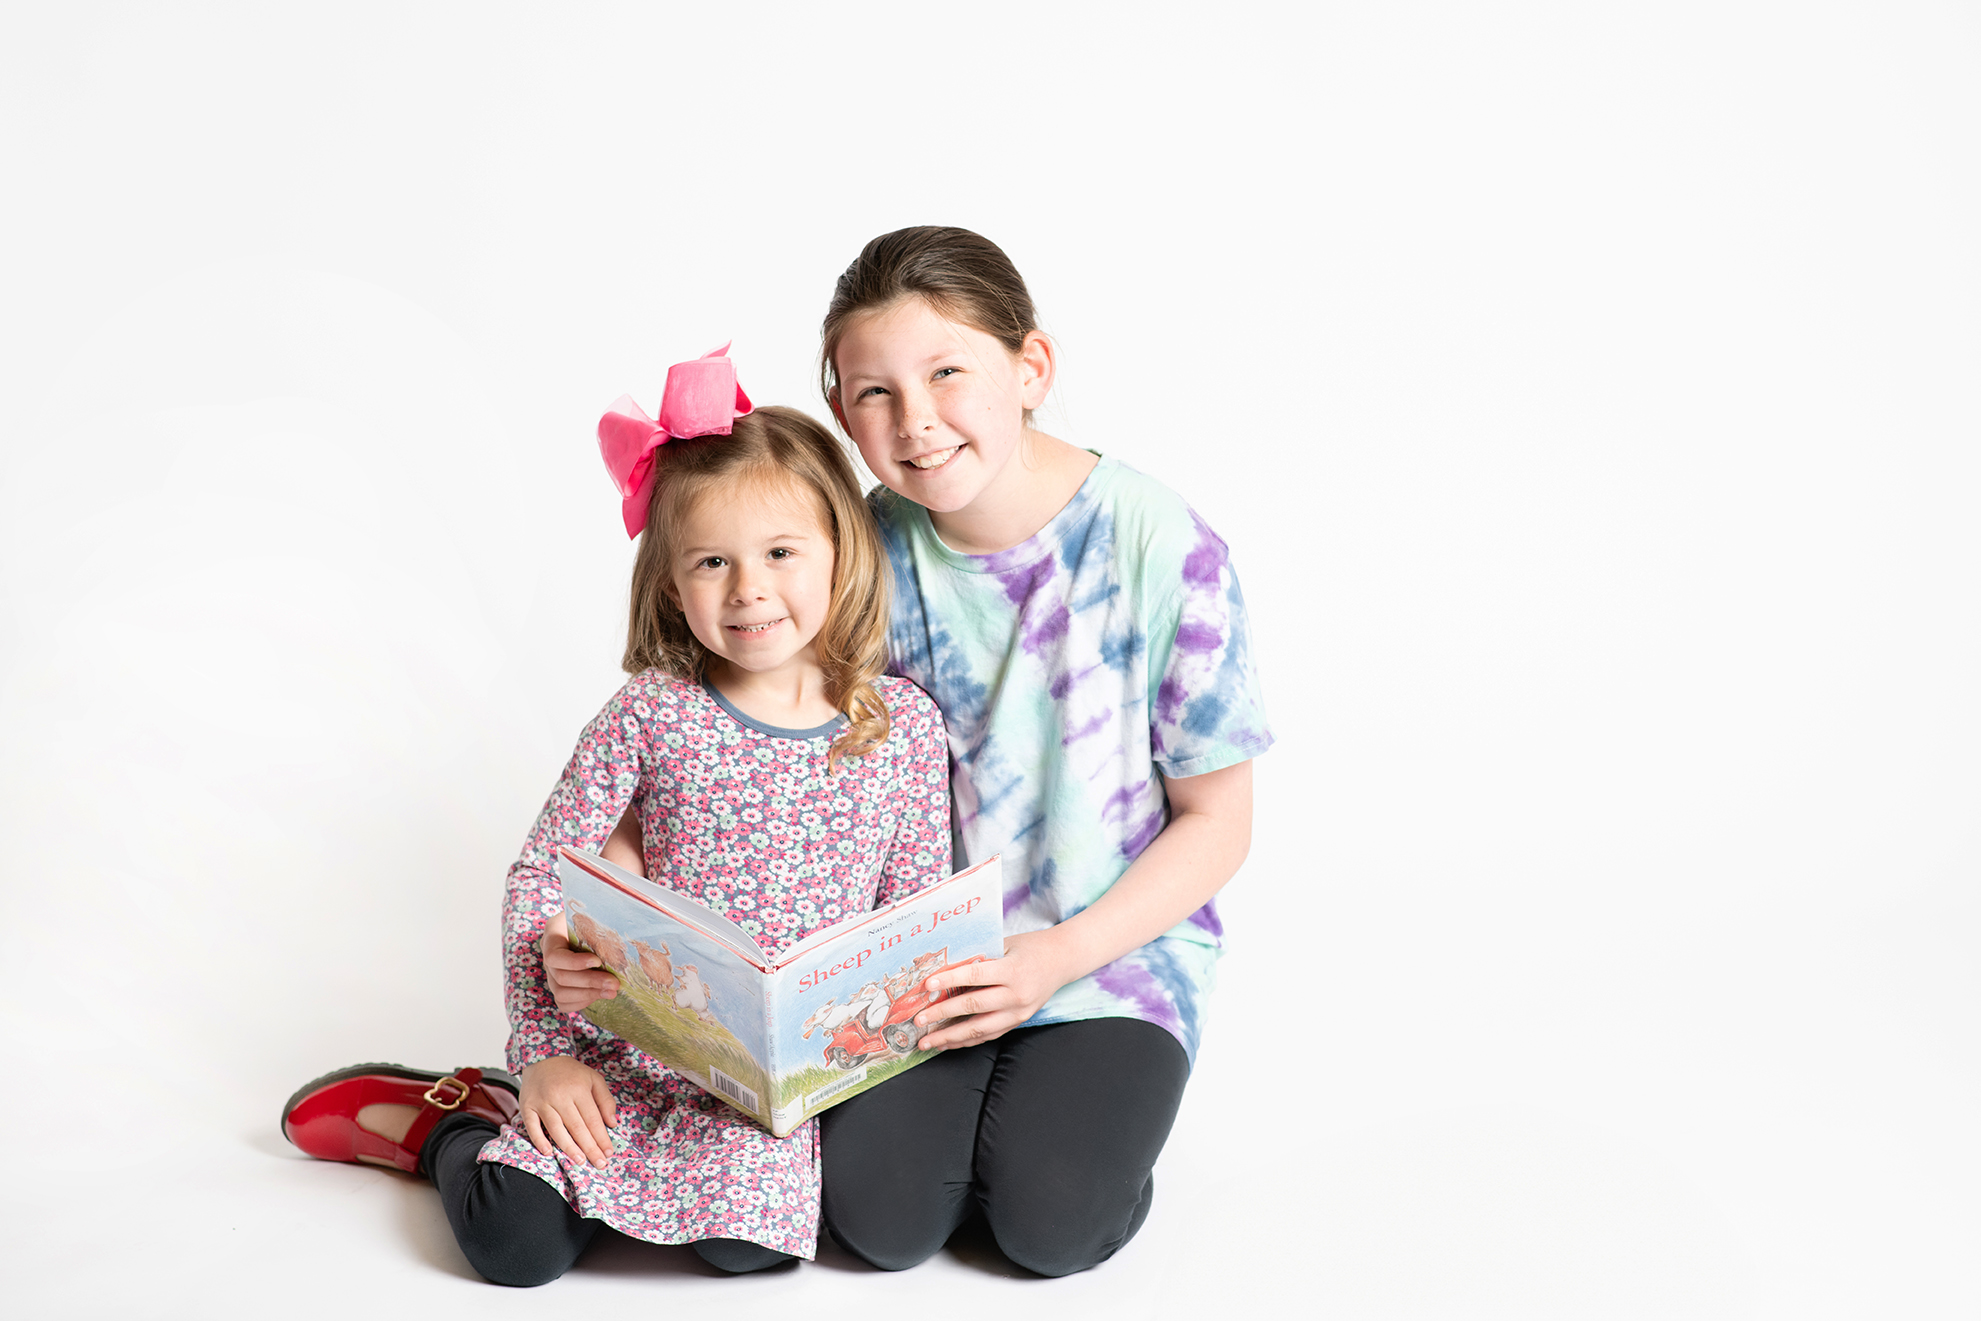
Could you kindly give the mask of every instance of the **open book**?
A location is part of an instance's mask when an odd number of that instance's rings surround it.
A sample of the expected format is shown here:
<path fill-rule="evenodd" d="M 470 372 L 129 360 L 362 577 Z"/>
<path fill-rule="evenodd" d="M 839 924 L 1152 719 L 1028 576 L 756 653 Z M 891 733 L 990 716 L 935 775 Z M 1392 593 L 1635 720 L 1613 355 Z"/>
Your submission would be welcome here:
<path fill-rule="evenodd" d="M 702 904 L 581 850 L 559 848 L 559 866 L 571 943 L 595 953 L 620 981 L 620 993 L 583 1011 L 589 1020 L 634 1044 L 783 1137 L 804 1119 L 930 1057 L 916 1045 L 926 1029 L 912 1021 L 919 1012 L 949 995 L 923 989 L 928 975 L 1003 954 L 1000 860 L 997 856 L 880 909 L 855 915 L 803 939 L 772 960 L 743 928 Z"/>

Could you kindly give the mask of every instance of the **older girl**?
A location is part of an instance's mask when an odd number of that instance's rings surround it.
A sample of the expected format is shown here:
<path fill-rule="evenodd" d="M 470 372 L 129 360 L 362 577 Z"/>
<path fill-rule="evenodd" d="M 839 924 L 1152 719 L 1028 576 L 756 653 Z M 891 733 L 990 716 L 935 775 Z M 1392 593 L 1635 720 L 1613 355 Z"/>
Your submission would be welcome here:
<path fill-rule="evenodd" d="M 933 695 L 948 724 L 959 866 L 1005 854 L 1006 956 L 932 979 L 965 991 L 925 1019 L 967 1014 L 922 1038 L 946 1053 L 824 1115 L 825 1219 L 836 1240 L 874 1265 L 895 1270 L 927 1258 L 978 1207 L 1011 1258 L 1047 1276 L 1086 1269 L 1112 1254 L 1141 1227 L 1153 1200 L 1152 1166 L 1169 1132 L 1201 1033 L 1222 931 L 1212 900 L 1248 852 L 1252 804 L 1250 760 L 1270 746 L 1238 584 L 1224 544 L 1176 494 L 1118 461 L 1068 444 L 1029 425 L 1055 380 L 1056 360 L 1021 276 L 994 243 L 963 229 L 919 226 L 875 238 L 839 279 L 823 325 L 822 383 L 829 405 L 882 485 L 871 498 L 895 573 L 889 666 Z"/>

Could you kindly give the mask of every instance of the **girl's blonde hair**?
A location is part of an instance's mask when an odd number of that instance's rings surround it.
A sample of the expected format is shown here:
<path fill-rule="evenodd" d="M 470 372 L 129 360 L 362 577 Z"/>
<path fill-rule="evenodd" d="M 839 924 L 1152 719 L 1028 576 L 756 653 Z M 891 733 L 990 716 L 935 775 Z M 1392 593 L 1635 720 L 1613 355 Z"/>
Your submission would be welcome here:
<path fill-rule="evenodd" d="M 831 535 L 834 551 L 830 606 L 815 643 L 829 700 L 849 721 L 829 748 L 828 765 L 836 770 L 840 758 L 863 755 L 884 743 L 891 726 L 889 711 L 873 685 L 886 666 L 890 575 L 878 532 L 845 451 L 821 425 L 798 410 L 769 405 L 735 420 L 731 434 L 670 441 L 655 451 L 657 479 L 632 574 L 627 645 L 622 665 L 629 674 L 653 667 L 682 680 L 701 682 L 710 654 L 690 629 L 673 591 L 674 538 L 695 502 L 711 498 L 734 500 L 781 489 L 811 493 Z"/>

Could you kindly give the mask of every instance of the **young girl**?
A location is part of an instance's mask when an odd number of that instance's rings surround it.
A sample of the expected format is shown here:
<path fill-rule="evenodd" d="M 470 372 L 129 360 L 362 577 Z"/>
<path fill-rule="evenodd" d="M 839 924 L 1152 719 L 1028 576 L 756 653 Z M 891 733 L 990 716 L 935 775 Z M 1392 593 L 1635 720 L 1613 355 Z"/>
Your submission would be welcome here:
<path fill-rule="evenodd" d="M 889 666 L 933 695 L 948 725 L 958 866 L 1005 854 L 1006 956 L 930 980 L 960 989 L 939 1016 L 967 1015 L 922 1038 L 947 1053 L 823 1115 L 826 1224 L 840 1244 L 882 1269 L 923 1261 L 977 1207 L 1010 1258 L 1047 1276 L 1087 1269 L 1110 1256 L 1141 1227 L 1154 1195 L 1150 1170 L 1168 1135 L 1198 1042 L 1222 930 L 1211 899 L 1241 864 L 1250 843 L 1251 758 L 1270 747 L 1239 590 L 1224 544 L 1177 495 L 1133 469 L 1030 428 L 1057 366 L 1024 282 L 1000 248 L 968 230 L 920 226 L 875 238 L 839 279 L 822 327 L 822 389 L 881 486 L 871 497 L 895 575 Z"/>
<path fill-rule="evenodd" d="M 626 400 L 600 424 L 601 445 L 622 489 L 629 534 L 645 533 L 634 564 L 626 669 L 633 676 L 587 728 L 510 873 L 504 911 L 511 1065 L 521 1077 L 467 1068 L 451 1076 L 390 1065 L 359 1065 L 308 1083 L 284 1106 L 284 1133 L 313 1156 L 393 1165 L 432 1177 L 465 1256 L 490 1281 L 528 1286 L 561 1276 L 603 1225 L 655 1243 L 688 1243 L 719 1269 L 744 1272 L 815 1253 L 821 1169 L 815 1124 L 780 1141 L 634 1047 L 570 1013 L 545 976 L 547 958 L 588 986 L 578 1004 L 611 992 L 612 976 L 565 942 L 554 850 L 560 844 L 598 851 L 728 914 L 773 953 L 818 928 L 944 877 L 950 860 L 946 746 L 935 705 L 908 681 L 882 674 L 888 603 L 884 558 L 848 458 L 827 431 L 792 409 L 750 409 L 721 350 L 671 371 L 658 425 Z"/>

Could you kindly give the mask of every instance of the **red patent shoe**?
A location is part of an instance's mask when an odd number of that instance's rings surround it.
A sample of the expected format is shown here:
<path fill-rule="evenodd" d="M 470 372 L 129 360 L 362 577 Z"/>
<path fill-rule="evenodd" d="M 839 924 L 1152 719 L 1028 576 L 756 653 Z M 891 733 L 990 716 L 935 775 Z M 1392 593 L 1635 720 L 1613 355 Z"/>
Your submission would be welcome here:
<path fill-rule="evenodd" d="M 411 1069 L 395 1064 L 369 1063 L 335 1071 L 307 1083 L 284 1103 L 281 1124 L 285 1136 L 300 1149 L 315 1158 L 385 1165 L 416 1174 L 420 1149 L 433 1126 L 448 1114 L 471 1113 L 499 1125 L 514 1122 L 519 1111 L 517 1080 L 501 1070 L 466 1068 L 447 1074 Z M 395 1142 L 360 1126 L 356 1118 L 364 1107 L 378 1103 L 420 1107 L 420 1112 L 401 1141 Z"/>

